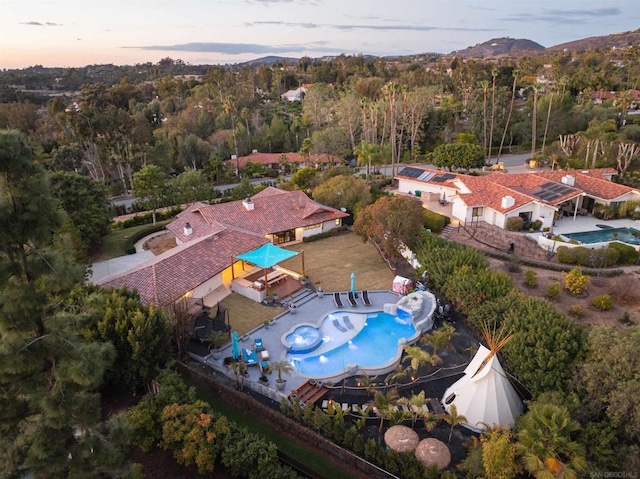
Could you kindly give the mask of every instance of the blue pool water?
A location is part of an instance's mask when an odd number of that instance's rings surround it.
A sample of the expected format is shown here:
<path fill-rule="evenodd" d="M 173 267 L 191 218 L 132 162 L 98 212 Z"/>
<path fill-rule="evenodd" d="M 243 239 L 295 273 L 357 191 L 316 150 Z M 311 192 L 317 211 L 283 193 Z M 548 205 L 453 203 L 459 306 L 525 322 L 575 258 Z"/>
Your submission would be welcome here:
<path fill-rule="evenodd" d="M 363 369 L 373 369 L 386 365 L 395 358 L 399 351 L 398 341 L 402 338 L 409 339 L 417 333 L 409 314 L 399 310 L 397 317 L 381 311 L 367 314 L 365 325 L 361 331 L 349 341 L 344 342 L 339 339 L 342 334 L 336 334 L 332 319 L 348 312 L 333 313 L 324 318 L 320 327 L 322 333 L 324 345 L 330 346 L 335 341 L 335 347 L 318 354 L 308 353 L 309 354 L 291 353 L 287 354 L 286 359 L 290 361 L 296 371 L 303 375 L 320 378 L 335 376 L 344 371 L 346 366 L 352 363 Z"/>
<path fill-rule="evenodd" d="M 289 351 L 293 353 L 307 353 L 316 349 L 322 342 L 322 332 L 316 327 L 308 325 L 301 325 L 294 329 L 294 331 L 284 337 L 289 346 Z"/>
<path fill-rule="evenodd" d="M 566 237 L 583 243 L 591 243 L 606 242 L 616 240 L 633 245 L 640 245 L 640 231 L 632 228 L 613 228 L 609 229 L 605 229 L 578 233 L 562 234 Z"/>

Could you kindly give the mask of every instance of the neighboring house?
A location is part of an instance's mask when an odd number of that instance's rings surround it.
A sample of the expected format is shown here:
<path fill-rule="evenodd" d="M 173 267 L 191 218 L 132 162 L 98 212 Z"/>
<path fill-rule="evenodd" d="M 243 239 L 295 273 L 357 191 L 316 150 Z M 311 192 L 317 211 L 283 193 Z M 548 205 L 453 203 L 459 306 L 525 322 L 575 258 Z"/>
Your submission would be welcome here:
<path fill-rule="evenodd" d="M 164 306 L 174 303 L 185 297 L 202 298 L 222 285 L 229 286 L 233 279 L 243 272 L 243 266 L 233 258 L 270 242 L 277 244 L 302 241 L 304 237 L 329 231 L 341 225 L 343 220 L 348 214 L 315 202 L 300 191 L 290 192 L 269 187 L 252 197 L 244 200 L 212 205 L 198 202 L 191 205 L 177 216 L 166 228 L 175 235 L 178 246 L 123 274 L 98 281 L 103 286 L 124 287 L 138 290 L 143 303 Z"/>
<path fill-rule="evenodd" d="M 303 86 L 296 89 L 288 91 L 281 95 L 281 100 L 286 100 L 290 102 L 297 101 L 302 101 L 306 95 L 307 89 Z"/>
<path fill-rule="evenodd" d="M 239 162 L 240 168 L 244 168 L 248 162 L 261 165 L 267 168 L 275 169 L 284 173 L 284 163 L 297 167 L 311 166 L 316 168 L 320 166 L 334 166 L 340 164 L 341 160 L 337 156 L 325 154 L 312 154 L 306 160 L 298 152 L 280 153 L 261 153 L 255 150 L 250 155 L 239 157 Z M 235 159 L 233 161 L 235 168 Z"/>
<path fill-rule="evenodd" d="M 443 199 L 452 204 L 452 217 L 464 222 L 481 221 L 504 228 L 509 217 L 519 216 L 528 221 L 541 221 L 543 229 L 552 227 L 556 212 L 573 216 L 591 214 L 596 204 L 614 205 L 631 200 L 640 200 L 640 191 L 611 181 L 617 170 L 611 168 L 583 170 L 544 172 L 536 172 L 517 174 L 494 173 L 487 175 L 476 176 L 448 173 L 415 166 L 403 168 L 397 175 L 399 192 L 422 196 L 431 195 L 430 199 Z"/>

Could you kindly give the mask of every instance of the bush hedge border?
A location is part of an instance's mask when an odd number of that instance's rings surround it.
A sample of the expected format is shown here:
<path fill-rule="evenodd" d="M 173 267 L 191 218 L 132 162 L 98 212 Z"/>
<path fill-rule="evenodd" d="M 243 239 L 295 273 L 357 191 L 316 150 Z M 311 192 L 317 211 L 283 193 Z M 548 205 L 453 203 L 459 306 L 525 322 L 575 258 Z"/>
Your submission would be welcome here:
<path fill-rule="evenodd" d="M 136 253 L 135 243 L 143 238 L 148 235 L 165 229 L 165 224 L 156 224 L 143 229 L 133 234 L 126 240 L 125 247 L 125 252 L 127 255 Z"/>

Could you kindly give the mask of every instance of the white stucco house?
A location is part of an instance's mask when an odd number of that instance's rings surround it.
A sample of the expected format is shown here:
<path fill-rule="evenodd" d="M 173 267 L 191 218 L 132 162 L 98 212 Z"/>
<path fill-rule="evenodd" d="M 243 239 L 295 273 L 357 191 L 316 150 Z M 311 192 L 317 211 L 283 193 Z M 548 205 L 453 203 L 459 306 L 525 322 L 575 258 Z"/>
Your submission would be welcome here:
<path fill-rule="evenodd" d="M 633 200 L 640 200 L 640 190 L 615 183 L 611 180 L 617 171 L 612 168 L 585 170 L 534 172 L 518 174 L 508 174 L 497 172 L 486 175 L 476 176 L 452 173 L 415 166 L 407 166 L 396 175 L 399 192 L 422 197 L 430 194 L 430 199 L 442 200 L 452 204 L 452 217 L 464 223 L 479 221 L 504 228 L 508 218 L 520 216 L 527 221 L 541 221 L 543 230 L 552 227 L 556 212 L 567 216 L 586 215 L 592 213 L 596 204 L 614 205 Z"/>

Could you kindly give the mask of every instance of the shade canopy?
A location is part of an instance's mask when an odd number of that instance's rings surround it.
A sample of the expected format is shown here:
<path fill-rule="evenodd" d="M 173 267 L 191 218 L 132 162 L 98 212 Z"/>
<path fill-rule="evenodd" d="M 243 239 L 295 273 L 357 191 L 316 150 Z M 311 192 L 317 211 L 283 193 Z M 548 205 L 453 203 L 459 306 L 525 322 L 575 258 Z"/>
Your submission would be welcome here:
<path fill-rule="evenodd" d="M 434 438 L 428 438 L 421 441 L 420 442 L 415 450 L 415 457 L 427 467 L 435 465 L 441 470 L 445 469 L 451 461 L 451 456 L 450 451 L 446 444 Z"/>
<path fill-rule="evenodd" d="M 385 442 L 388 447 L 398 452 L 410 452 L 415 450 L 419 442 L 418 434 L 412 429 L 403 425 L 394 425 L 385 432 L 384 439 Z"/>
<path fill-rule="evenodd" d="M 292 251 L 281 248 L 271 243 L 267 243 L 259 248 L 237 256 L 236 258 L 247 262 L 262 268 L 269 268 L 278 264 L 290 258 L 299 254 L 299 252 Z"/>

